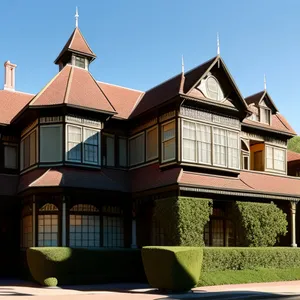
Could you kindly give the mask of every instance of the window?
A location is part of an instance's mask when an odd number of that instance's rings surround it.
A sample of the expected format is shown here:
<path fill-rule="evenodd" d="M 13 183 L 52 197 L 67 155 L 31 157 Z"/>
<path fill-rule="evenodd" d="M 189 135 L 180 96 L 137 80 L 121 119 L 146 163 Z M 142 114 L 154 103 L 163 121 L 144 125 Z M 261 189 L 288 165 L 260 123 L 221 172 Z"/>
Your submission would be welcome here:
<path fill-rule="evenodd" d="M 81 162 L 81 147 L 82 135 L 82 131 L 81 127 L 73 126 L 69 125 L 67 126 L 68 130 L 68 134 L 67 159 L 70 161 Z"/>
<path fill-rule="evenodd" d="M 75 56 L 75 66 L 82 68 L 85 68 L 85 58 L 79 56 Z"/>
<path fill-rule="evenodd" d="M 103 246 L 106 247 L 110 247 L 117 248 L 124 247 L 124 223 L 123 212 L 121 208 L 113 206 L 104 206 L 103 209 Z"/>
<path fill-rule="evenodd" d="M 266 146 L 266 168 L 280 171 L 285 171 L 286 167 L 285 168 L 286 162 L 286 150 L 270 146 Z"/>
<path fill-rule="evenodd" d="M 105 150 L 104 148 L 103 164 L 107 166 L 115 166 L 115 139 L 114 135 L 108 135 L 106 134 L 102 137 L 104 137 L 104 144 Z"/>
<path fill-rule="evenodd" d="M 209 76 L 206 80 L 206 93 L 208 98 L 215 100 L 222 100 L 224 97 L 223 93 L 220 87 L 218 80 L 213 76 Z"/>
<path fill-rule="evenodd" d="M 74 206 L 70 209 L 69 238 L 69 243 L 70 247 L 89 247 L 87 248 L 96 247 L 100 247 L 100 219 L 99 210 L 95 206 L 87 204 L 79 204 Z"/>
<path fill-rule="evenodd" d="M 243 155 L 243 165 L 242 165 L 244 170 L 249 170 L 249 156 L 248 155 L 246 156 Z"/>
<path fill-rule="evenodd" d="M 20 156 L 21 170 L 25 169 L 31 166 L 36 163 L 36 132 L 35 130 L 29 134 L 21 141 L 20 150 Z"/>
<path fill-rule="evenodd" d="M 239 168 L 239 138 L 238 133 L 228 131 L 227 135 L 228 137 L 228 167 L 231 168 Z"/>
<path fill-rule="evenodd" d="M 85 128 L 84 129 L 84 144 L 83 142 L 84 150 L 84 162 L 91 164 L 99 164 L 99 132 L 91 129 Z"/>
<path fill-rule="evenodd" d="M 25 248 L 32 247 L 33 245 L 33 231 L 32 214 L 32 210 L 30 206 L 28 205 L 27 205 L 23 208 L 22 212 L 21 229 L 21 247 Z"/>
<path fill-rule="evenodd" d="M 51 162 L 62 161 L 62 127 L 61 125 L 57 125 L 55 126 L 41 126 L 40 129 L 40 161 L 43 162 Z"/>
<path fill-rule="evenodd" d="M 4 145 L 4 167 L 10 169 L 16 169 L 18 168 L 17 155 L 17 145 Z"/>
<path fill-rule="evenodd" d="M 129 139 L 129 162 L 131 166 L 141 163 L 143 163 L 145 159 L 145 136 L 144 133 L 140 134 Z"/>
<path fill-rule="evenodd" d="M 119 155 L 119 166 L 124 167 L 128 166 L 127 165 L 127 139 L 122 137 L 119 137 Z"/>
<path fill-rule="evenodd" d="M 261 108 L 260 113 L 261 111 L 261 122 L 268 124 L 270 124 L 271 116 L 271 111 L 269 109 Z"/>
<path fill-rule="evenodd" d="M 211 128 L 212 127 L 201 124 L 197 124 L 197 136 L 198 156 L 198 162 L 210 164 L 211 162 Z"/>
<path fill-rule="evenodd" d="M 225 166 L 227 165 L 226 157 L 227 155 L 227 148 L 226 135 L 226 131 L 223 129 L 217 128 L 213 128 L 213 146 L 214 150 L 213 155 L 214 161 L 214 165 Z"/>
<path fill-rule="evenodd" d="M 82 162 L 89 164 L 99 165 L 100 163 L 99 158 L 100 154 L 99 145 L 99 131 L 93 129 L 87 128 L 83 128 L 79 126 L 67 125 L 67 161 L 77 162 L 81 163 Z"/>
<path fill-rule="evenodd" d="M 175 121 L 173 121 L 162 125 L 162 161 L 165 162 L 175 159 Z"/>
<path fill-rule="evenodd" d="M 58 246 L 58 209 L 55 205 L 47 203 L 42 207 L 39 209 L 38 222 L 38 246 L 41 247 Z"/>
<path fill-rule="evenodd" d="M 183 159 L 186 161 L 196 162 L 196 124 L 192 122 L 184 121 L 183 122 Z"/>
<path fill-rule="evenodd" d="M 158 157 L 158 127 L 156 126 L 146 131 L 146 160 L 148 161 L 154 159 Z"/>

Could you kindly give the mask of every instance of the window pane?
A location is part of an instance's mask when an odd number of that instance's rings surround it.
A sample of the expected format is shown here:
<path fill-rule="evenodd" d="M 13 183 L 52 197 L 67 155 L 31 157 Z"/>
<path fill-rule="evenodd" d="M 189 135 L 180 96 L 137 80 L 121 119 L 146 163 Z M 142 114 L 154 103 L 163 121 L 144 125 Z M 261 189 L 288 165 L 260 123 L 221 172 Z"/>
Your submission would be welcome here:
<path fill-rule="evenodd" d="M 214 152 L 214 164 L 217 165 L 225 166 L 227 165 L 226 162 L 226 131 L 222 129 L 217 128 L 213 128 L 213 132 Z"/>
<path fill-rule="evenodd" d="M 36 131 L 35 131 L 30 134 L 30 166 L 36 163 Z"/>
<path fill-rule="evenodd" d="M 50 162 L 61 161 L 62 159 L 62 127 L 60 126 L 43 126 L 41 127 L 40 128 L 40 158 L 41 162 Z"/>
<path fill-rule="evenodd" d="M 17 167 L 17 146 L 9 146 L 5 145 L 4 148 L 4 166 L 5 168 L 16 169 Z"/>
<path fill-rule="evenodd" d="M 134 165 L 139 163 L 143 163 L 145 158 L 144 157 L 144 134 L 141 134 L 129 140 L 129 153 L 130 165 Z"/>
<path fill-rule="evenodd" d="M 228 167 L 235 168 L 239 168 L 240 157 L 239 146 L 239 137 L 238 133 L 228 131 Z"/>
<path fill-rule="evenodd" d="M 56 226 L 58 223 L 58 216 L 56 215 L 38 215 L 38 246 L 57 246 L 58 244 L 58 226 Z"/>
<path fill-rule="evenodd" d="M 115 164 L 115 147 L 114 136 L 105 136 L 106 144 L 106 165 L 109 166 L 114 166 Z"/>
<path fill-rule="evenodd" d="M 203 163 L 211 163 L 211 127 L 209 126 L 204 125 L 200 124 L 197 124 L 197 136 L 196 136 L 198 143 L 197 142 L 198 150 L 198 162 Z"/>
<path fill-rule="evenodd" d="M 158 157 L 158 127 L 151 129 L 146 133 L 146 145 L 147 156 L 147 160 L 153 159 Z"/>
<path fill-rule="evenodd" d="M 169 123 L 165 125 L 163 125 L 163 133 L 162 140 L 165 141 L 166 141 L 175 137 L 175 122 L 170 122 L 172 123 Z"/>
<path fill-rule="evenodd" d="M 119 165 L 123 167 L 126 167 L 127 165 L 127 140 L 124 138 L 119 138 Z"/>
<path fill-rule="evenodd" d="M 83 68 L 85 68 L 85 58 L 77 56 L 75 56 L 75 66 Z"/>
<path fill-rule="evenodd" d="M 90 163 L 96 164 L 98 163 L 99 151 L 99 132 L 95 130 L 89 129 L 84 128 L 84 161 Z"/>
<path fill-rule="evenodd" d="M 73 126 L 68 126 L 68 149 L 67 147 L 68 155 L 67 153 L 68 160 L 76 161 L 81 162 L 81 147 L 82 137 L 81 128 Z"/>
<path fill-rule="evenodd" d="M 265 166 L 269 169 L 273 169 L 273 151 L 272 147 L 266 146 L 266 156 L 267 166 Z"/>
<path fill-rule="evenodd" d="M 274 148 L 274 169 L 282 171 L 286 170 L 285 169 L 285 157 L 286 155 L 285 150 L 281 149 Z"/>
<path fill-rule="evenodd" d="M 103 219 L 103 229 L 104 241 L 103 246 L 106 247 L 114 247 L 112 248 L 119 247 L 124 247 L 124 224 L 123 217 L 113 216 L 104 216 Z"/>
<path fill-rule="evenodd" d="M 162 126 L 162 146 L 163 156 L 162 160 L 165 161 L 167 161 L 175 159 L 175 123 L 174 121 L 172 122 Z"/>

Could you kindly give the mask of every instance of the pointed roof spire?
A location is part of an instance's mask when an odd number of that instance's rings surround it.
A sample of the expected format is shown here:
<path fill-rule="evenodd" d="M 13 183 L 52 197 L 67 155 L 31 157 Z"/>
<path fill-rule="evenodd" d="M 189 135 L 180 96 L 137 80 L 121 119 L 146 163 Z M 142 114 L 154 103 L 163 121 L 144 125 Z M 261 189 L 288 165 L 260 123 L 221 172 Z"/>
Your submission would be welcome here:
<path fill-rule="evenodd" d="M 219 34 L 217 31 L 217 55 L 220 56 L 220 43 Z"/>
<path fill-rule="evenodd" d="M 182 73 L 183 75 L 185 71 L 184 66 L 184 57 L 182 54 Z"/>
<path fill-rule="evenodd" d="M 266 75 L 264 73 L 264 91 L 268 90 L 267 89 Z"/>
<path fill-rule="evenodd" d="M 79 15 L 78 12 L 78 7 L 76 7 L 75 20 L 75 27 L 78 28 Z"/>

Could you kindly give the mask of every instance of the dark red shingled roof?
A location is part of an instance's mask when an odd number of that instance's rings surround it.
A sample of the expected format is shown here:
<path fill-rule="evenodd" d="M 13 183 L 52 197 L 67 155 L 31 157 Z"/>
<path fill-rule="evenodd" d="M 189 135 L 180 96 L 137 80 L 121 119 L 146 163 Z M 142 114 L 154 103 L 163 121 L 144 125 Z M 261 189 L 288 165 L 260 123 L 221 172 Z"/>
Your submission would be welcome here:
<path fill-rule="evenodd" d="M 296 161 L 300 160 L 300 153 L 299 153 L 292 151 L 288 150 L 287 153 L 287 161 L 290 162 Z"/>
<path fill-rule="evenodd" d="M 90 57 L 95 58 L 96 56 L 87 43 L 82 34 L 79 28 L 75 28 L 69 39 L 65 45 L 55 61 L 55 63 L 59 62 L 59 60 L 63 54 L 67 51 L 73 51 Z"/>
<path fill-rule="evenodd" d="M 0 90 L 0 124 L 10 124 L 10 123 L 15 116 L 27 105 L 34 96 L 33 94 L 28 94 L 16 91 Z"/>
<path fill-rule="evenodd" d="M 41 92 L 37 94 L 35 98 L 28 104 L 33 107 L 57 105 L 62 104 L 70 105 L 85 108 L 108 112 L 109 113 L 116 113 L 114 108 L 97 83 L 92 76 L 87 70 L 69 65 L 66 65 L 46 86 Z"/>

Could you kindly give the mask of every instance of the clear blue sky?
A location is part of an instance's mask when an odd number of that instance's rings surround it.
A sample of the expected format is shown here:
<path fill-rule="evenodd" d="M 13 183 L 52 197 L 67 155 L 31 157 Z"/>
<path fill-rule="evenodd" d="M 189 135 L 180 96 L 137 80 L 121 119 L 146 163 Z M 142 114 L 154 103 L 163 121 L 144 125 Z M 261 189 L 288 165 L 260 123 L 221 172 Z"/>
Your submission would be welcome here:
<path fill-rule="evenodd" d="M 79 7 L 79 27 L 93 50 L 98 55 L 91 67 L 92 74 L 98 80 L 142 90 L 146 90 L 180 72 L 181 68 L 181 55 L 184 54 L 186 70 L 192 68 L 216 55 L 216 32 L 220 33 L 221 47 L 221 54 L 242 93 L 245 97 L 263 89 L 263 74 L 266 73 L 268 90 L 280 111 L 288 120 L 297 132 L 300 133 L 300 58 L 300 0 L 283 1 L 275 0 L 217 0 L 213 1 L 201 0 L 153 0 L 149 1 L 137 0 L 53 0 L 49 1 L 25 0 L 1 1 L 0 10 L 1 43 L 0 62 L 9 60 L 18 65 L 16 76 L 16 85 L 18 90 L 36 93 L 57 73 L 58 67 L 52 63 L 69 37 L 75 26 L 75 5 Z M 0 83 L 3 82 L 3 72 L 0 72 Z"/>

